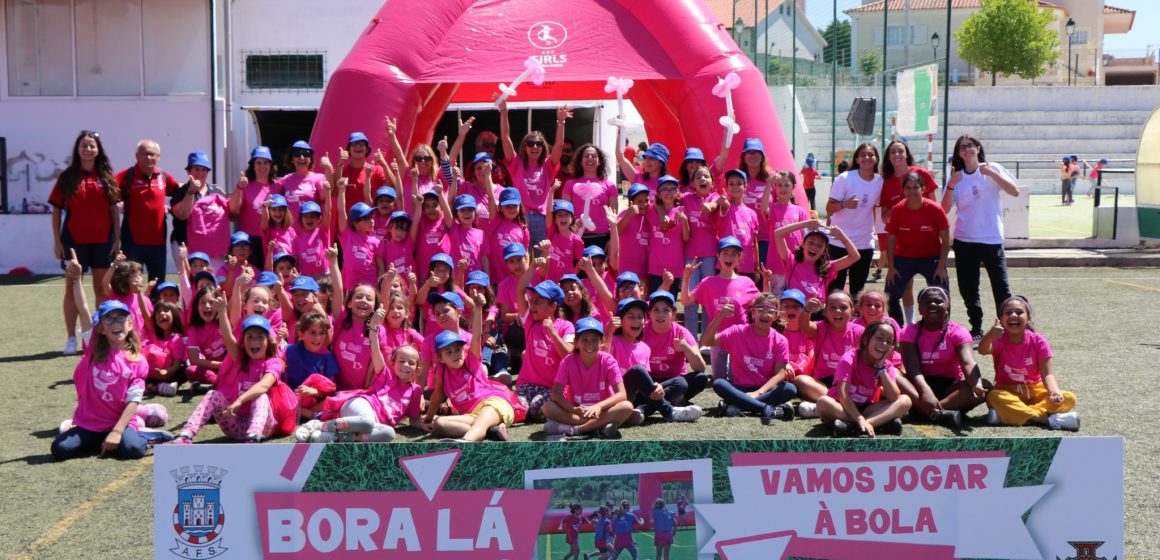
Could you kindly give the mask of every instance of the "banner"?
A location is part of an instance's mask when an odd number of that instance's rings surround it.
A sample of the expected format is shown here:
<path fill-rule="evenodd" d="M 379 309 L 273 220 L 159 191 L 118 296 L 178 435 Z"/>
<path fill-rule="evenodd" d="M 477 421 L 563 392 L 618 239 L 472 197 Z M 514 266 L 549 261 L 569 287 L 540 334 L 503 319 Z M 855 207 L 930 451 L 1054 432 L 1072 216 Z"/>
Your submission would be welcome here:
<path fill-rule="evenodd" d="M 154 558 L 161 559 L 408 559 L 558 559 L 571 553 L 596 555 L 602 543 L 612 551 L 635 546 L 641 558 L 652 558 L 658 546 L 667 546 L 673 559 L 893 558 L 947 560 L 965 558 L 1088 560 L 1123 558 L 1123 441 L 1119 438 L 1065 438 L 510 442 L 473 444 L 428 443 L 297 445 L 292 444 L 163 446 L 156 448 L 154 490 Z"/>
<path fill-rule="evenodd" d="M 896 79 L 898 99 L 896 128 L 899 135 L 904 136 L 936 133 L 938 129 L 938 64 L 932 64 L 924 66 L 898 71 Z"/>

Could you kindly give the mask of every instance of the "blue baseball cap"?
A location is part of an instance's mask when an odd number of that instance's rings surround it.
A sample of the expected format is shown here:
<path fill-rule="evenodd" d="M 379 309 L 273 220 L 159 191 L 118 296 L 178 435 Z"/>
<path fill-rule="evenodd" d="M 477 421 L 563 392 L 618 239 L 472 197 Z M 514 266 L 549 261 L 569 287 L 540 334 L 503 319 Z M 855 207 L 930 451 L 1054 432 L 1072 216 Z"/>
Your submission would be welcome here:
<path fill-rule="evenodd" d="M 247 317 L 242 323 L 242 330 L 243 332 L 251 328 L 259 328 L 266 332 L 269 336 L 275 336 L 269 320 L 263 316 L 254 314 Z"/>
<path fill-rule="evenodd" d="M 1065 155 L 1062 158 L 1062 162 L 1066 163 L 1072 160 L 1071 159 L 1069 156 Z"/>
<path fill-rule="evenodd" d="M 196 273 L 192 278 L 192 282 L 195 287 L 202 279 L 209 279 L 215 287 L 219 283 L 215 275 L 207 270 L 203 270 Z"/>
<path fill-rule="evenodd" d="M 276 273 L 269 271 L 262 271 L 257 277 L 255 281 L 255 286 L 272 287 L 277 283 L 279 279 Z"/>
<path fill-rule="evenodd" d="M 316 202 L 312 201 L 308 201 L 303 203 L 300 207 L 299 213 L 300 215 L 311 214 L 321 214 L 322 210 L 321 206 Z"/>
<path fill-rule="evenodd" d="M 640 280 L 639 276 L 633 272 L 630 271 L 626 271 L 617 276 L 616 281 L 617 285 L 625 283 L 632 283 L 639 284 Z"/>
<path fill-rule="evenodd" d="M 292 254 L 284 252 L 277 252 L 273 256 L 272 264 L 276 264 L 283 260 L 289 260 L 293 266 L 297 266 L 297 257 Z"/>
<path fill-rule="evenodd" d="M 583 256 L 591 258 L 602 257 L 606 257 L 606 253 L 603 248 L 597 245 L 592 245 L 585 248 L 583 252 Z"/>
<path fill-rule="evenodd" d="M 369 141 L 367 137 L 364 133 L 359 131 L 356 131 L 349 134 L 347 146 L 349 147 L 352 144 L 356 142 L 365 142 L 369 145 Z"/>
<path fill-rule="evenodd" d="M 454 203 L 454 210 L 458 211 L 462 209 L 470 209 L 474 210 L 477 209 L 477 204 L 475 199 L 472 195 L 466 194 L 455 196 Z"/>
<path fill-rule="evenodd" d="M 811 166 L 815 163 L 816 159 L 813 153 L 808 153 L 805 159 L 806 164 Z"/>
<path fill-rule="evenodd" d="M 465 281 L 465 285 L 477 285 L 486 287 L 490 286 L 490 278 L 488 274 L 481 270 L 474 270 L 469 273 Z"/>
<path fill-rule="evenodd" d="M 272 194 L 266 199 L 270 201 L 270 208 L 284 208 L 288 206 L 288 203 L 284 195 L 277 194 Z"/>
<path fill-rule="evenodd" d="M 477 152 L 474 156 L 472 161 L 472 165 L 478 164 L 479 162 L 484 161 L 488 163 L 494 163 L 493 159 L 489 153 L 485 152 Z"/>
<path fill-rule="evenodd" d="M 435 347 L 437 351 L 455 344 L 465 344 L 466 342 L 456 331 L 445 330 L 436 335 L 435 340 Z"/>
<path fill-rule="evenodd" d="M 397 192 L 391 187 L 387 186 L 383 186 L 378 189 L 375 194 L 375 200 L 382 197 L 389 197 L 393 199 L 397 199 Z"/>
<path fill-rule="evenodd" d="M 552 302 L 558 304 L 562 303 L 564 299 L 564 295 L 562 289 L 554 282 L 550 280 L 544 280 L 533 287 L 527 288 L 533 291 L 539 295 Z"/>
<path fill-rule="evenodd" d="M 667 163 L 670 156 L 670 151 L 664 144 L 658 143 L 653 143 L 643 152 L 643 156 L 658 160 L 662 163 Z"/>
<path fill-rule="evenodd" d="M 635 183 L 630 186 L 628 190 L 627 197 L 630 201 L 637 196 L 641 194 L 646 194 L 650 193 L 649 187 L 639 183 Z"/>
<path fill-rule="evenodd" d="M 356 202 L 351 208 L 349 212 L 349 221 L 356 221 L 370 216 L 374 210 L 371 206 L 363 202 Z"/>
<path fill-rule="evenodd" d="M 670 304 L 675 306 L 676 300 L 672 293 L 664 290 L 657 290 L 650 294 L 649 299 L 649 303 L 650 305 L 659 300 L 667 301 Z"/>
<path fill-rule="evenodd" d="M 742 180 L 747 182 L 748 176 L 746 172 L 740 169 L 731 169 L 725 172 L 725 179 L 728 180 L 732 176 L 738 176 L 742 178 Z"/>
<path fill-rule="evenodd" d="M 440 303 L 450 303 L 460 310 L 465 309 L 465 304 L 461 297 L 453 291 L 441 293 L 436 292 L 428 292 L 427 299 L 427 304 L 434 305 Z"/>
<path fill-rule="evenodd" d="M 563 200 L 555 200 L 553 203 L 552 210 L 553 214 L 559 211 L 564 211 L 574 215 L 574 207 L 571 201 Z"/>
<path fill-rule="evenodd" d="M 559 283 L 561 285 L 565 282 L 571 281 L 572 282 L 581 283 L 579 276 L 575 274 L 566 274 L 560 277 Z"/>
<path fill-rule="evenodd" d="M 635 298 L 626 298 L 619 301 L 617 307 L 616 314 L 618 317 L 622 317 L 629 310 L 635 307 L 639 307 L 643 311 L 647 313 L 648 305 L 645 301 Z"/>
<path fill-rule="evenodd" d="M 1100 164 L 1107 164 L 1108 162 L 1109 161 L 1105 158 L 1101 158 L 1099 161 Z"/>
<path fill-rule="evenodd" d="M 177 284 L 171 281 L 164 281 L 155 286 L 155 293 L 160 294 L 162 290 L 171 289 L 179 291 L 179 288 Z"/>
<path fill-rule="evenodd" d="M 290 286 L 290 290 L 291 292 L 300 290 L 315 293 L 320 292 L 320 287 L 314 279 L 308 276 L 299 276 L 293 280 Z"/>
<path fill-rule="evenodd" d="M 453 271 L 455 267 L 454 261 L 450 255 L 441 252 L 431 257 L 429 261 L 429 266 L 433 266 L 437 263 L 443 263 L 450 267 Z"/>
<path fill-rule="evenodd" d="M 251 244 L 251 237 L 246 232 L 242 231 L 237 231 L 231 234 L 230 241 L 230 249 L 239 244 Z"/>
<path fill-rule="evenodd" d="M 189 154 L 188 153 L 186 171 L 188 171 L 191 167 L 198 166 L 206 168 L 207 170 L 212 169 L 208 156 L 205 151 L 196 151 Z"/>
<path fill-rule="evenodd" d="M 753 151 L 760 152 L 764 154 L 764 146 L 762 140 L 759 138 L 746 138 L 742 149 L 742 153 Z"/>
<path fill-rule="evenodd" d="M 195 252 L 187 255 L 187 262 L 192 261 L 198 259 L 205 261 L 208 265 L 211 261 L 210 257 L 206 253 L 202 252 Z"/>
<path fill-rule="evenodd" d="M 131 313 L 128 306 L 117 300 L 110 299 L 105 301 L 100 304 L 97 311 L 98 319 L 100 319 L 113 312 L 117 311 L 121 311 L 127 314 Z"/>
<path fill-rule="evenodd" d="M 800 289 L 792 288 L 783 291 L 780 296 L 779 300 L 792 300 L 797 302 L 804 307 L 807 303 L 807 299 L 804 293 Z"/>
<path fill-rule="evenodd" d="M 575 335 L 578 336 L 583 333 L 593 331 L 603 335 L 604 333 L 604 329 L 602 323 L 598 320 L 592 317 L 582 317 L 575 324 Z"/>
<path fill-rule="evenodd" d="M 666 183 L 670 183 L 679 184 L 679 180 L 675 177 L 671 175 L 667 174 L 658 178 L 657 183 L 659 189 L 659 186 Z"/>
<path fill-rule="evenodd" d="M 740 250 L 745 250 L 740 240 L 734 236 L 727 236 L 720 239 L 718 245 L 718 252 L 730 247 L 739 249 Z"/>
<path fill-rule="evenodd" d="M 515 188 L 511 187 L 502 188 L 498 198 L 500 206 L 505 206 L 520 205 L 522 202 L 520 192 Z"/>
<path fill-rule="evenodd" d="M 310 152 L 313 155 L 313 150 L 311 146 L 307 142 L 303 140 L 299 140 L 294 142 L 291 146 L 290 150 L 298 150 Z"/>
<path fill-rule="evenodd" d="M 273 160 L 270 148 L 266 146 L 258 146 L 253 148 L 250 155 L 250 160 L 262 158 L 272 162 Z"/>
<path fill-rule="evenodd" d="M 513 242 L 504 247 L 503 258 L 505 261 L 511 258 L 519 256 L 527 256 L 527 250 L 522 244 Z"/>
<path fill-rule="evenodd" d="M 694 147 L 690 147 L 686 149 L 684 159 L 682 163 L 690 161 L 701 161 L 703 164 L 706 160 L 702 150 L 698 148 Z"/>
<path fill-rule="evenodd" d="M 397 210 L 392 213 L 389 220 L 389 223 L 394 222 L 397 220 L 404 220 L 408 222 L 412 221 L 410 214 L 405 211 L 401 210 Z"/>

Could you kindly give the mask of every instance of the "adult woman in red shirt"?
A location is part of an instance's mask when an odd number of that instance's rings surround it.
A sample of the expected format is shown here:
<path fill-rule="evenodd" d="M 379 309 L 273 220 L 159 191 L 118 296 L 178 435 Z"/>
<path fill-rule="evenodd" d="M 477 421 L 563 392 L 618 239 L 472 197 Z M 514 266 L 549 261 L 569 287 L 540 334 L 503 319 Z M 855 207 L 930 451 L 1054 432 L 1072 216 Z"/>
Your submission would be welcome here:
<path fill-rule="evenodd" d="M 946 266 L 950 245 L 949 222 L 945 212 L 940 204 L 923 196 L 925 187 L 923 179 L 918 173 L 908 173 L 903 182 L 904 200 L 891 208 L 886 227 L 888 237 L 885 250 L 888 270 L 886 284 L 889 297 L 889 313 L 899 323 L 904 322 L 900 300 L 914 275 L 921 275 L 925 278 L 928 286 L 940 286 L 945 290 L 949 286 Z"/>
<path fill-rule="evenodd" d="M 108 157 L 96 131 L 81 131 L 75 141 L 70 164 L 59 176 L 48 199 L 53 208 L 52 221 L 55 255 L 63 264 L 74 257 L 85 270 L 92 270 L 93 288 L 98 302 L 107 299 L 101 281 L 120 245 L 120 227 L 116 203 L 119 197 L 118 185 Z M 73 297 L 72 280 L 66 280 L 63 308 L 67 338 L 63 354 L 74 355 L 77 348 L 75 336 L 78 310 Z"/>

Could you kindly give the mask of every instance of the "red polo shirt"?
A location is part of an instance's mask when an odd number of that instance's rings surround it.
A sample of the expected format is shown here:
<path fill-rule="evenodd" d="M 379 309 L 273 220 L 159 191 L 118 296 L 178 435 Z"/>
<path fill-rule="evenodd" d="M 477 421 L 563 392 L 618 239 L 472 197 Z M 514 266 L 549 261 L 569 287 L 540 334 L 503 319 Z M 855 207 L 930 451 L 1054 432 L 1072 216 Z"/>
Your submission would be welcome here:
<path fill-rule="evenodd" d="M 167 173 L 156 168 L 148 178 L 135 166 L 120 172 L 117 176 L 117 182 L 121 190 L 121 199 L 124 203 L 124 212 L 133 243 L 140 245 L 164 245 L 168 196 L 172 195 L 180 186 L 176 180 Z M 132 182 L 127 184 L 126 175 L 132 172 Z"/>
<path fill-rule="evenodd" d="M 884 208 L 892 208 L 905 198 L 902 186 L 902 177 L 892 176 L 884 178 L 879 205 Z M 916 173 L 922 178 L 924 186 L 923 191 L 923 196 L 929 198 L 938 187 L 932 176 L 926 169 L 916 166 L 911 166 L 907 171 Z"/>
<path fill-rule="evenodd" d="M 937 257 L 941 255 L 941 243 L 939 232 L 949 229 L 948 218 L 939 203 L 923 198 L 921 207 L 916 210 L 908 209 L 905 199 L 893 207 L 886 225 L 887 232 L 896 236 L 894 255 L 908 258 Z"/>
<path fill-rule="evenodd" d="M 111 206 L 95 172 L 83 172 L 75 194 L 66 200 L 63 195 L 63 189 L 59 177 L 50 194 L 49 203 L 65 212 L 64 221 L 65 227 L 75 244 L 98 244 L 108 242 L 111 238 L 112 221 L 109 210 Z"/>

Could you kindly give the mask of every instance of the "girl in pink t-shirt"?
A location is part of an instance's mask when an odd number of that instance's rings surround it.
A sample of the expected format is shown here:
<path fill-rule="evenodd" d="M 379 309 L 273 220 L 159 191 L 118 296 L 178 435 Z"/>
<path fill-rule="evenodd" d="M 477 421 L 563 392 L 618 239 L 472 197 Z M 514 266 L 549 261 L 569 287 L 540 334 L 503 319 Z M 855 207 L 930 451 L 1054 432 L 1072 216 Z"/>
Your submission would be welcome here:
<path fill-rule="evenodd" d="M 966 413 L 984 402 L 990 384 L 983 380 L 974 358 L 972 337 L 966 329 L 950 320 L 950 298 L 946 291 L 937 286 L 924 288 L 918 295 L 920 320 L 904 328 L 900 336 L 901 350 L 906 376 L 899 379 L 899 388 L 913 401 L 913 410 L 918 417 L 957 428 L 961 427 Z"/>
<path fill-rule="evenodd" d="M 451 255 L 457 263 L 466 263 L 466 267 L 460 267 L 460 272 L 464 274 L 480 270 L 486 272 L 490 269 L 487 260 L 483 257 L 484 231 L 477 227 L 477 201 L 472 195 L 466 194 L 456 195 L 454 190 L 448 194 L 453 196 L 454 210 L 448 203 L 446 198 L 440 197 L 440 203 L 445 225 L 447 229 Z"/>
<path fill-rule="evenodd" d="M 491 232 L 496 223 L 496 212 L 497 208 L 495 201 L 502 186 L 496 186 L 493 182 L 492 170 L 495 162 L 487 152 L 477 152 L 473 159 L 471 165 L 474 180 L 467 180 L 461 177 L 456 177 L 453 183 L 454 194 L 461 195 L 471 195 L 478 205 L 477 212 L 476 227 L 484 232 Z"/>
<path fill-rule="evenodd" d="M 332 315 L 335 332 L 332 341 L 332 350 L 339 364 L 340 372 L 336 380 L 338 390 L 364 389 L 373 386 L 386 367 L 382 351 L 386 345 L 386 331 L 381 324 L 387 314 L 382 308 L 377 292 L 372 285 L 360 284 L 350 290 L 341 307 Z M 335 292 L 342 293 L 343 285 L 341 274 L 332 273 Z M 328 250 L 332 271 L 337 268 L 337 252 L 332 248 Z M 371 320 L 378 316 L 377 326 L 372 328 Z"/>
<path fill-rule="evenodd" d="M 548 275 L 550 279 L 558 280 L 566 274 L 575 273 L 577 260 L 582 258 L 584 247 L 581 235 L 584 230 L 582 224 L 576 224 L 580 233 L 573 229 L 575 223 L 574 208 L 571 202 L 564 200 L 552 201 L 552 220 L 547 229 L 548 239 L 541 243 L 539 247 L 542 254 L 546 248 L 549 256 L 549 266 Z"/>
<path fill-rule="evenodd" d="M 817 410 L 821 419 L 832 425 L 836 436 L 864 435 L 876 437 L 875 429 L 901 434 L 901 417 L 907 413 L 911 405 L 911 399 L 901 392 L 895 380 L 898 376 L 897 370 L 888 362 L 896 340 L 896 332 L 890 324 L 883 321 L 878 321 L 870 324 L 860 336 L 857 348 L 843 355 L 835 372 L 834 385 L 817 403 Z"/>
<path fill-rule="evenodd" d="M 1051 347 L 1043 336 L 1032 330 L 1031 304 L 1021 296 L 1014 296 L 1004 301 L 1000 308 L 1000 316 L 979 343 L 979 354 L 994 356 L 995 385 L 988 393 L 986 399 L 990 408 L 989 423 L 1020 426 L 1030 422 L 1056 429 L 1078 430 L 1080 426 L 1078 414 L 1072 411 L 1076 403 L 1075 393 L 1061 390 L 1054 372 Z"/>
<path fill-rule="evenodd" d="M 690 191 L 682 195 L 681 203 L 688 218 L 690 233 L 689 239 L 685 246 L 685 265 L 699 259 L 700 265 L 693 270 L 692 276 L 688 280 L 690 290 L 696 287 L 702 279 L 710 277 L 716 273 L 716 257 L 718 202 L 721 198 L 714 188 L 711 171 L 702 162 L 691 175 L 692 182 Z M 700 305 L 685 305 L 684 322 L 694 337 L 699 337 L 701 329 Z"/>
<path fill-rule="evenodd" d="M 685 245 L 690 238 L 690 224 L 684 210 L 677 202 L 678 181 L 671 175 L 660 178 L 655 204 L 650 208 L 646 218 L 650 231 L 650 248 L 648 255 L 649 289 L 654 290 L 659 288 L 666 272 L 675 275 L 682 270 L 685 262 Z M 677 279 L 672 291 L 679 291 L 680 279 Z"/>
<path fill-rule="evenodd" d="M 194 393 L 200 393 L 216 384 L 218 372 L 226 355 L 225 343 L 219 329 L 217 313 L 213 306 L 216 288 L 208 286 L 197 291 L 192 299 L 192 311 L 187 331 L 187 347 L 189 366 L 186 371 L 186 377 L 190 382 Z"/>
<path fill-rule="evenodd" d="M 629 189 L 627 195 L 629 207 L 620 213 L 617 223 L 619 242 L 619 259 L 614 268 L 617 273 L 631 272 L 640 277 L 647 277 L 648 267 L 648 258 L 651 232 L 648 227 L 647 217 L 650 205 L 649 189 L 640 183 L 634 183 Z"/>
<path fill-rule="evenodd" d="M 278 353 L 274 331 L 266 318 L 258 315 L 250 315 L 241 323 L 242 341 L 236 339 L 226 309 L 225 301 L 215 298 L 214 307 L 218 314 L 221 332 L 228 354 L 222 365 L 217 385 L 207 393 L 188 418 L 174 443 L 191 443 L 206 421 L 212 417 L 226 436 L 235 440 L 256 443 L 275 435 L 277 423 L 267 392 L 277 383 L 283 372 L 284 364 Z"/>
<path fill-rule="evenodd" d="M 799 375 L 810 376 L 812 372 L 815 348 L 813 323 L 809 319 L 810 314 L 806 310 L 807 301 L 804 293 L 792 288 L 782 292 L 780 296 L 779 309 L 779 319 L 784 325 L 782 332 L 787 341 L 789 356 L 786 368 L 786 379 L 797 384 L 795 378 Z"/>
<path fill-rule="evenodd" d="M 694 289 L 690 290 L 688 281 L 699 264 L 697 259 L 685 266 L 680 298 L 681 303 L 686 306 L 694 303 L 703 306 L 708 321 L 714 320 L 726 304 L 732 304 L 735 309 L 747 307 L 760 293 L 752 279 L 738 274 L 737 269 L 743 257 L 744 250 L 741 241 L 735 237 L 730 236 L 721 239 L 718 244 L 717 259 L 720 269 L 717 275 L 703 279 Z M 713 378 L 726 378 L 728 373 L 727 355 L 714 345 L 702 344 L 710 348 L 710 361 L 713 367 Z M 722 330 L 738 323 L 743 323 L 747 320 L 743 314 L 739 317 L 734 315 L 723 319 L 718 328 Z"/>
<path fill-rule="evenodd" d="M 794 383 L 802 400 L 798 407 L 798 414 L 805 418 L 817 418 L 817 412 L 813 402 L 822 396 L 833 386 L 835 374 L 843 356 L 852 349 L 857 347 L 858 341 L 865 328 L 853 323 L 853 300 L 846 291 L 835 291 L 825 298 L 824 321 L 808 323 L 804 330 L 808 333 L 812 333 L 814 348 L 814 360 L 811 370 L 807 375 L 800 373 L 794 377 Z"/>
<path fill-rule="evenodd" d="M 127 306 L 130 311 L 130 316 L 137 333 L 147 333 L 144 316 L 152 307 L 151 302 L 145 293 L 146 287 L 143 283 L 142 264 L 132 261 L 126 260 L 124 254 L 119 252 L 115 258 L 112 266 L 108 268 L 103 281 L 104 292 L 112 299 L 119 301 Z"/>
<path fill-rule="evenodd" d="M 298 271 L 302 275 L 317 279 L 329 274 L 329 268 L 325 253 L 327 248 L 332 244 L 330 228 L 324 226 L 331 222 L 332 207 L 329 189 L 324 189 L 320 197 L 323 203 L 308 202 L 301 205 L 297 230 L 290 253 L 298 259 Z"/>
<path fill-rule="evenodd" d="M 757 212 L 763 195 L 769 188 L 775 176 L 774 170 L 770 166 L 764 150 L 763 141 L 759 138 L 746 138 L 743 146 L 738 168 L 745 173 L 745 189 L 743 197 L 744 205 Z M 756 237 L 759 243 L 760 250 L 755 252 L 756 258 L 766 264 L 764 260 L 769 252 L 768 247 L 771 238 L 770 229 L 767 224 L 765 215 L 758 214 L 759 222 Z M 715 169 L 725 169 L 728 150 L 722 150 L 715 162 Z"/>
<path fill-rule="evenodd" d="M 857 249 L 840 228 L 836 226 L 825 228 L 819 220 L 812 219 L 778 227 L 774 232 L 774 245 L 782 262 L 782 268 L 785 272 L 785 284 L 787 288 L 801 290 L 813 305 L 820 308 L 822 302 L 826 301 L 827 287 L 837 276 L 838 272 L 852 266 L 860 257 Z M 828 248 L 830 235 L 837 236 L 849 253 L 837 261 L 830 261 Z M 799 245 L 791 251 L 787 239 L 801 229 L 808 229 Z"/>
<path fill-rule="evenodd" d="M 381 299 L 386 302 L 386 317 L 384 322 L 386 343 L 382 349 L 384 356 L 391 356 L 396 349 L 409 345 L 419 349 L 422 345 L 425 337 L 416 330 L 410 326 L 410 311 L 412 307 L 411 300 L 400 291 L 390 290 Z"/>
<path fill-rule="evenodd" d="M 632 404 L 628 400 L 620 369 L 614 357 L 600 348 L 605 329 L 599 321 L 591 317 L 584 317 L 576 323 L 576 333 L 575 351 L 563 359 L 555 377 L 550 400 L 543 408 L 547 420 L 543 431 L 548 435 L 578 435 L 584 433 L 596 433 L 600 436 L 613 437 L 618 433 L 618 427 L 626 421 L 633 412 Z"/>
<path fill-rule="evenodd" d="M 649 300 L 648 321 L 644 331 L 643 340 L 650 350 L 649 372 L 653 379 L 659 381 L 666 391 L 666 399 L 677 407 L 689 402 L 708 385 L 708 377 L 705 373 L 706 366 L 696 338 L 689 330 L 675 321 L 676 314 L 675 299 L 669 291 L 656 291 L 651 294 Z"/>
<path fill-rule="evenodd" d="M 385 236 L 380 241 L 376 256 L 376 266 L 380 276 L 393 268 L 399 276 L 404 278 L 418 272 L 415 265 L 415 241 L 412 235 L 412 217 L 404 211 L 400 210 L 392 213 Z"/>
<path fill-rule="evenodd" d="M 742 274 L 754 279 L 757 268 L 759 218 L 756 211 L 745 204 L 746 176 L 743 171 L 735 169 L 725 173 L 727 199 L 718 204 L 718 234 L 722 237 L 733 236 L 740 240 L 744 248 L 738 270 Z"/>
<path fill-rule="evenodd" d="M 766 189 L 762 197 L 759 213 L 771 231 L 792 223 L 799 223 L 810 219 L 810 214 L 806 209 L 794 204 L 795 176 L 791 171 L 777 172 L 773 178 L 775 189 Z M 780 256 L 780 250 L 774 242 L 767 250 L 766 254 L 761 257 L 765 259 L 765 265 L 772 273 L 772 286 L 768 288 L 771 293 L 779 293 L 786 288 L 786 276 L 785 259 Z M 789 253 L 793 253 L 801 243 L 803 234 L 799 231 L 794 231 L 784 239 Z M 773 191 L 776 191 L 776 199 L 770 204 Z M 769 235 L 768 239 L 774 239 L 774 235 Z"/>
<path fill-rule="evenodd" d="M 504 152 L 510 159 L 506 162 L 513 186 L 520 191 L 526 211 L 532 246 L 548 238 L 546 215 L 549 211 L 548 199 L 553 189 L 553 181 L 559 170 L 565 135 L 565 121 L 572 116 L 571 110 L 565 107 L 557 108 L 556 134 L 553 145 L 548 145 L 544 134 L 536 130 L 529 131 L 521 141 L 518 149 L 512 144 L 506 103 L 501 103 L 499 108 L 500 114 L 500 137 L 503 143 Z"/>
<path fill-rule="evenodd" d="M 431 258 L 438 254 L 451 252 L 451 244 L 440 201 L 443 195 L 441 186 L 436 185 L 434 189 L 414 198 L 414 205 L 422 210 L 416 220 L 412 223 L 411 238 L 415 240 L 415 262 L 420 266 L 424 263 L 430 262 Z"/>
<path fill-rule="evenodd" d="M 264 146 L 258 146 L 252 150 L 250 159 L 246 170 L 242 172 L 229 200 L 229 213 L 238 223 L 237 230 L 247 233 L 259 248 L 263 247 L 262 209 L 265 200 L 272 194 L 285 195 L 283 186 L 278 183 L 269 149 Z M 262 260 L 260 250 L 254 256 L 253 264 L 260 267 Z M 217 254 L 216 250 L 210 254 Z"/>
<path fill-rule="evenodd" d="M 492 262 L 497 263 L 507 260 L 505 256 L 507 247 L 513 243 L 521 245 L 527 251 L 530 247 L 530 238 L 522 208 L 520 195 L 517 189 L 509 187 L 501 190 L 498 197 L 497 219 L 485 243 Z M 519 279 L 519 274 L 513 275 L 508 267 L 492 266 L 489 274 L 498 285 L 510 277 L 515 284 Z"/>
<path fill-rule="evenodd" d="M 777 318 L 777 296 L 763 292 L 748 307 L 748 324 L 738 324 L 723 330 L 717 330 L 723 319 L 733 314 L 735 309 L 732 304 L 727 304 L 706 328 L 702 341 L 709 346 L 717 345 L 730 355 L 731 372 L 729 378 L 714 378 L 713 390 L 725 402 L 725 416 L 738 417 L 746 412 L 761 415 L 762 423 L 767 424 L 771 419 L 792 420 L 794 416 L 793 407 L 787 403 L 798 394 L 795 385 L 786 381 L 786 368 L 789 358 L 788 342 L 773 326 Z"/>
<path fill-rule="evenodd" d="M 156 304 L 152 312 L 145 317 L 149 330 L 144 338 L 141 351 L 150 366 L 145 390 L 165 396 L 175 396 L 186 362 L 186 344 L 183 340 L 185 332 L 181 318 L 182 312 L 179 305 L 162 301 Z"/>
<path fill-rule="evenodd" d="M 526 406 L 528 421 L 544 421 L 542 407 L 550 399 L 552 386 L 560 361 L 573 351 L 574 327 L 572 323 L 560 317 L 564 296 L 563 292 L 556 283 L 546 279 L 533 286 L 529 285 L 537 269 L 546 267 L 546 258 L 538 257 L 533 262 L 534 266 L 526 270 L 517 286 L 515 298 L 526 345 L 516 386 L 516 393 Z"/>
<path fill-rule="evenodd" d="M 612 318 L 610 327 L 605 335 L 604 347 L 616 360 L 624 380 L 628 399 L 636 408 L 628 421 L 628 425 L 638 425 L 653 412 L 659 412 L 664 421 L 693 422 L 702 415 L 702 410 L 697 405 L 675 406 L 666 397 L 665 387 L 653 379 L 648 370 L 651 357 L 650 347 L 643 341 L 648 304 L 641 299 L 624 299 L 618 305 L 616 317 Z"/>
<path fill-rule="evenodd" d="M 352 205 L 350 212 L 339 215 L 339 244 L 342 250 L 343 258 L 342 276 L 344 285 L 352 287 L 358 284 L 376 285 L 378 276 L 376 257 L 380 240 L 373 235 L 373 209 L 362 201 Z M 338 207 L 345 207 L 345 184 L 343 179 L 338 184 Z"/>
<path fill-rule="evenodd" d="M 102 455 L 115 453 L 122 458 L 137 459 L 144 457 L 147 450 L 146 442 L 137 432 L 138 421 L 136 414 L 144 393 L 148 364 L 140 352 L 140 340 L 129 317 L 129 308 L 120 302 L 109 300 L 99 306 L 91 347 L 74 369 L 73 378 L 77 396 L 77 405 L 71 420 L 71 427 L 64 428 L 52 443 L 51 451 L 55 460 L 62 461 L 97 451 Z"/>
<path fill-rule="evenodd" d="M 272 194 L 263 202 L 262 223 L 263 236 L 267 243 L 266 250 L 268 255 L 275 253 L 290 253 L 293 249 L 293 241 L 296 232 L 293 226 L 293 221 L 287 206 L 287 202 L 284 196 L 277 194 Z"/>
<path fill-rule="evenodd" d="M 881 290 L 871 289 L 865 290 L 860 294 L 856 303 L 858 315 L 853 322 L 864 327 L 877 320 L 883 320 L 891 324 L 896 333 L 902 333 L 903 330 L 894 319 L 885 314 L 888 301 L 886 296 Z M 901 354 L 896 347 L 890 358 L 891 363 L 896 369 L 905 374 Z"/>

